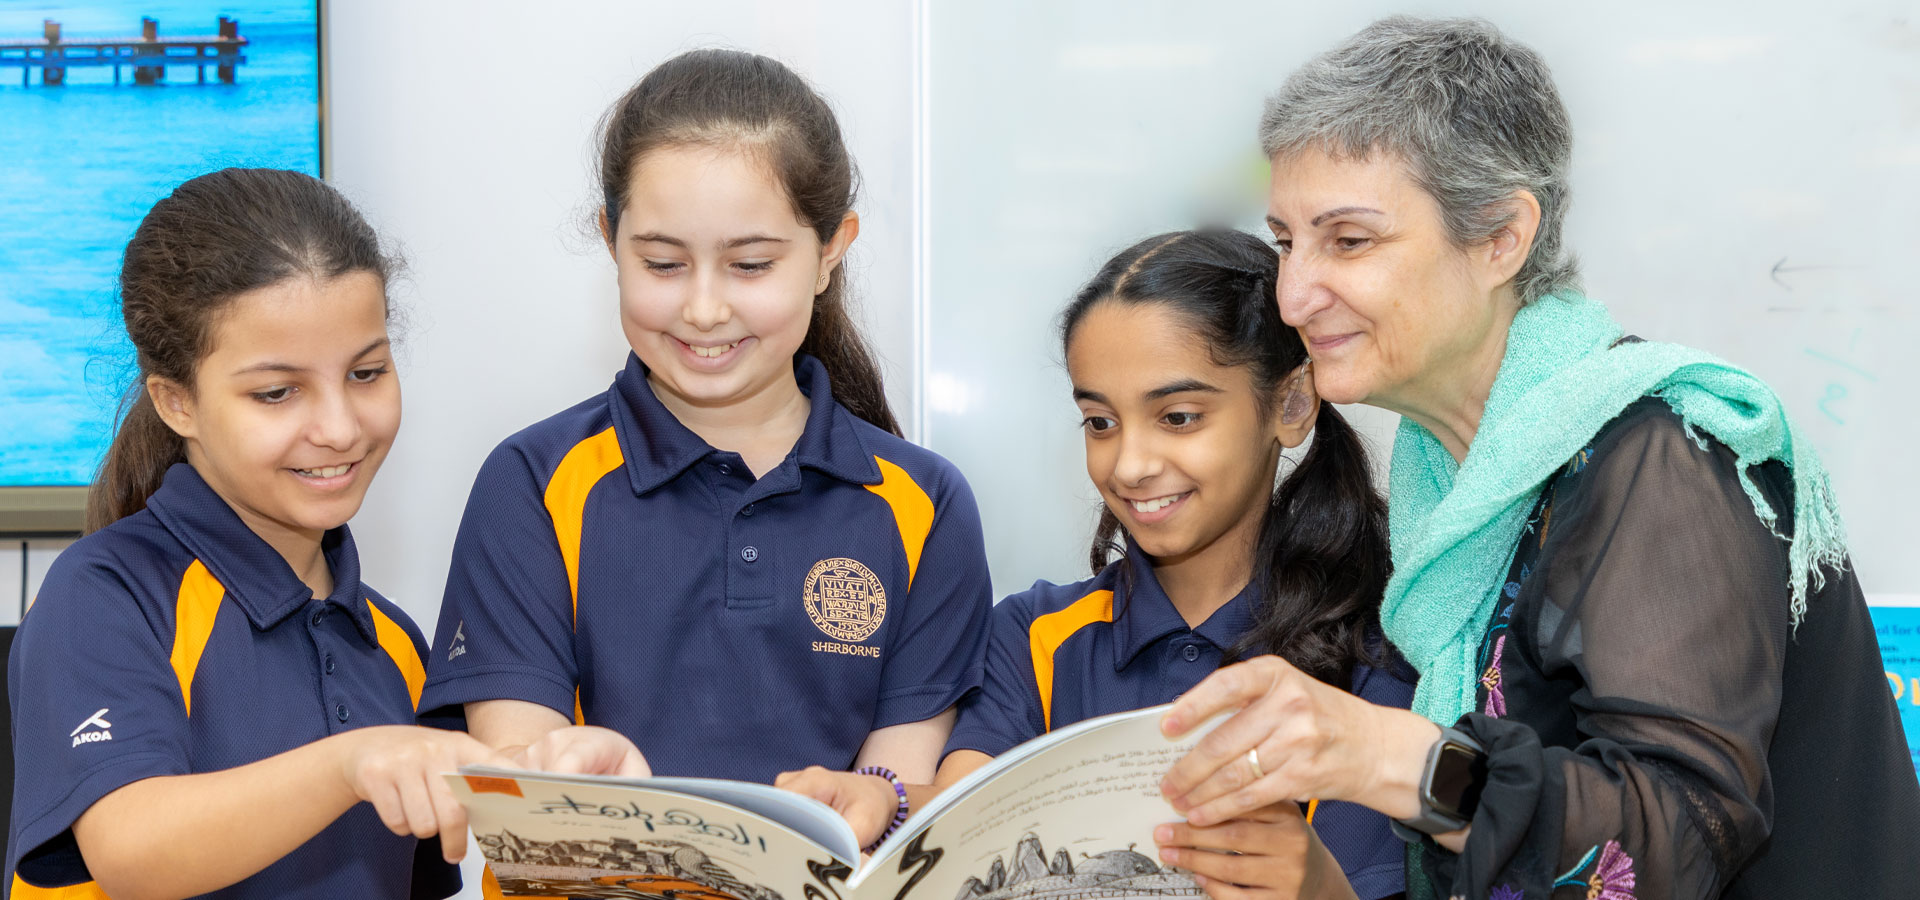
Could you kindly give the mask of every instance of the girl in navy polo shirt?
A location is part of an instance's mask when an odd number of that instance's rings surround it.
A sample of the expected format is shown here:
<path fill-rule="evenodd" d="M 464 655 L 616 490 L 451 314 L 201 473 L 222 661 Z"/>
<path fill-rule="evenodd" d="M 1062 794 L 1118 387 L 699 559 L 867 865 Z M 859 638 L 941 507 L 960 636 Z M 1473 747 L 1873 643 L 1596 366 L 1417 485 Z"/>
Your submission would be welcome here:
<path fill-rule="evenodd" d="M 1376 611 L 1388 574 L 1385 505 L 1371 486 L 1365 452 L 1351 426 L 1316 397 L 1301 338 L 1281 322 L 1274 302 L 1277 254 L 1254 236 L 1230 231 L 1198 231 L 1151 237 L 1113 258 L 1066 308 L 1062 326 L 1068 370 L 1085 432 L 1087 468 L 1105 503 L 1090 555 L 1095 577 L 1066 586 L 1040 582 L 995 607 L 984 690 L 963 704 L 937 777 L 942 788 L 1023 741 L 1087 718 L 1169 702 L 1228 660 L 1275 652 L 1314 675 L 1380 704 L 1406 706 L 1411 698 L 1410 673 L 1380 638 Z M 1161 859 L 1189 870 L 1216 900 L 1295 895 L 1305 877 L 1300 864 L 1332 856 L 1361 899 L 1402 893 L 1404 846 L 1382 816 L 1357 805 L 1330 803 L 1310 806 L 1311 830 L 1292 803 L 1213 827 L 1161 826 Z M 813 770 L 784 777 L 781 783 L 835 805 L 866 839 L 879 837 L 896 809 L 896 791 L 880 779 Z M 1313 444 L 1285 480 L 1275 485 L 1284 449 L 1301 445 L 1311 433 Z M 936 788 L 911 789 L 916 802 Z"/>
<path fill-rule="evenodd" d="M 633 352 L 609 389 L 505 440 L 481 467 L 458 536 L 422 708 L 463 707 L 472 734 L 535 767 L 601 773 L 692 775 L 770 782 L 778 772 L 816 764 L 839 769 L 876 766 L 915 781 L 931 780 L 960 698 L 979 685 L 990 591 L 977 509 L 967 484 L 947 461 L 902 439 L 886 402 L 877 365 L 847 310 L 844 256 L 858 232 L 852 165 L 831 109 L 797 74 L 764 56 L 704 49 L 663 62 L 617 102 L 602 122 L 600 227 L 618 275 L 620 322 Z"/>
<path fill-rule="evenodd" d="M 388 337 L 387 260 L 373 231 L 343 198 L 315 178 L 286 171 L 228 169 L 190 180 L 152 207 L 127 247 L 119 284 L 125 321 L 141 375 L 89 497 L 88 534 L 58 556 L 17 635 L 8 674 L 16 762 L 8 866 L 11 897 L 439 898 L 459 890 L 456 861 L 465 851 L 465 818 L 440 773 L 496 756 L 460 732 L 414 727 L 426 646 L 405 613 L 361 583 L 355 545 L 344 523 L 356 512 L 399 427 L 400 399 Z"/>

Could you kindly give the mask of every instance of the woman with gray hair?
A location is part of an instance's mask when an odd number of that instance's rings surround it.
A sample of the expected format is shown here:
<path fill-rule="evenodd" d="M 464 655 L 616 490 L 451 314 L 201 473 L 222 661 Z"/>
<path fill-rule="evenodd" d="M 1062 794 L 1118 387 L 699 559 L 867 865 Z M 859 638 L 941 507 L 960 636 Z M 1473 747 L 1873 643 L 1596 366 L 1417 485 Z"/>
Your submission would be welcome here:
<path fill-rule="evenodd" d="M 1512 898 L 1912 896 L 1920 887 L 1920 795 L 1826 475 L 1768 387 L 1734 366 L 1695 350 L 1626 337 L 1601 304 L 1579 294 L 1574 262 L 1562 243 L 1572 137 L 1568 118 L 1541 57 L 1481 21 L 1393 18 L 1376 23 L 1296 72 L 1267 106 L 1260 135 L 1274 166 L 1268 219 L 1283 257 L 1277 293 L 1283 318 L 1303 334 L 1322 398 L 1375 405 L 1402 414 L 1389 480 L 1393 575 L 1380 609 L 1385 631 L 1421 675 L 1412 713 L 1372 706 L 1268 656 L 1222 670 L 1189 692 L 1166 718 L 1166 730 L 1179 734 L 1219 712 L 1238 711 L 1167 775 L 1164 792 L 1199 825 L 1286 799 L 1357 801 L 1395 818 L 1409 842 L 1411 895 Z"/>

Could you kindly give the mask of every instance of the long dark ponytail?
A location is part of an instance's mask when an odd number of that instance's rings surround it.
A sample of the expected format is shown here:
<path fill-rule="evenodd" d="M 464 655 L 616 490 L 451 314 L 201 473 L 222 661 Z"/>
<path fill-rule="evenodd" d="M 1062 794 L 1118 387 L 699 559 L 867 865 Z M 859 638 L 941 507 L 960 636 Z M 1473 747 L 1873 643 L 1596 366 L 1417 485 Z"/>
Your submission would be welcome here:
<path fill-rule="evenodd" d="M 1378 630 L 1378 607 L 1390 570 L 1385 503 L 1373 486 L 1364 445 L 1336 409 L 1322 405 L 1307 453 L 1273 492 L 1256 541 L 1252 579 L 1258 583 L 1260 599 L 1254 625 L 1228 652 L 1229 659 L 1272 652 L 1319 679 L 1341 686 L 1356 663 L 1378 661 L 1370 637 Z M 1143 240 L 1111 259 L 1076 296 L 1062 315 L 1062 340 L 1069 345 L 1086 312 L 1103 303 L 1164 304 L 1205 339 L 1215 363 L 1249 368 L 1264 416 L 1272 416 L 1285 379 L 1309 359 L 1299 335 L 1281 321 L 1275 299 L 1278 258 L 1260 239 L 1236 231 L 1206 230 L 1164 234 Z M 1120 521 L 1103 505 L 1088 560 L 1096 573 L 1122 552 Z"/>
<path fill-rule="evenodd" d="M 120 423 L 88 493 L 85 529 L 90 533 L 143 509 L 173 463 L 186 461 L 184 441 L 161 419 L 146 391 L 147 378 L 156 375 L 191 389 L 199 362 L 211 351 L 213 317 L 236 297 L 299 275 L 328 279 L 355 271 L 373 272 L 385 285 L 396 263 L 381 250 L 376 233 L 345 198 L 318 179 L 297 172 L 269 169 L 225 169 L 190 179 L 154 205 L 142 220 L 125 250 L 119 282 L 122 316 L 137 357 L 138 373 L 122 398 Z"/>
<path fill-rule="evenodd" d="M 858 179 L 832 109 L 799 75 L 773 59 L 739 51 L 707 49 L 683 53 L 657 66 L 613 105 L 600 124 L 599 176 L 609 239 L 616 233 L 636 163 L 654 149 L 679 145 L 741 147 L 763 156 L 786 191 L 799 218 L 813 228 L 821 243 L 830 241 L 853 206 Z M 844 259 L 832 270 L 827 289 L 816 297 L 808 332 L 799 350 L 815 357 L 827 368 L 835 400 L 859 417 L 898 436 L 902 431 L 887 401 L 877 359 L 852 318 L 846 298 L 846 263 Z"/>

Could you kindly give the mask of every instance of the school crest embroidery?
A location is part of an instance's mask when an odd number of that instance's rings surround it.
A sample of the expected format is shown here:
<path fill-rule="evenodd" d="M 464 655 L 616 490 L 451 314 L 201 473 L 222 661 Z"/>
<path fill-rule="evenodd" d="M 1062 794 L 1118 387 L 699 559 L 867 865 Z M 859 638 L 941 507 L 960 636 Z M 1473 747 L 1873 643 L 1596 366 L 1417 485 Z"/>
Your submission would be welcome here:
<path fill-rule="evenodd" d="M 881 626 L 886 614 L 886 594 L 880 579 L 864 564 L 849 558 L 828 558 L 815 563 L 803 582 L 802 597 L 809 618 L 820 631 L 837 641 L 860 642 L 869 637 Z"/>

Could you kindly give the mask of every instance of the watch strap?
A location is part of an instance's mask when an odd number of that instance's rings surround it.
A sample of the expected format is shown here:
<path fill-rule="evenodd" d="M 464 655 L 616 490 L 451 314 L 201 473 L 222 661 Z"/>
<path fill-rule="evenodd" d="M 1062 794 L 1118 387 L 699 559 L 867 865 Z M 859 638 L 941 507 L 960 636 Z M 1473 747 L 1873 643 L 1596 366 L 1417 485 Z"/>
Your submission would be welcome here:
<path fill-rule="evenodd" d="M 1465 828 L 1470 824 L 1470 820 L 1434 807 L 1430 801 L 1434 779 L 1442 754 L 1449 745 L 1463 747 L 1484 757 L 1485 750 L 1480 743 L 1464 733 L 1450 727 L 1442 726 L 1440 738 L 1429 749 L 1417 792 L 1420 804 L 1419 811 L 1412 817 L 1391 821 L 1390 826 L 1395 834 L 1410 843 L 1419 842 L 1429 835 L 1445 834 Z M 1472 789 L 1477 791 L 1480 786 L 1476 785 Z"/>
<path fill-rule="evenodd" d="M 1412 843 L 1419 843 L 1429 836 L 1445 834 L 1467 827 L 1468 821 L 1440 813 L 1423 802 L 1421 812 L 1415 816 L 1407 819 L 1390 820 L 1390 829 L 1405 842 Z"/>

